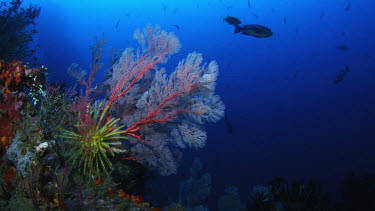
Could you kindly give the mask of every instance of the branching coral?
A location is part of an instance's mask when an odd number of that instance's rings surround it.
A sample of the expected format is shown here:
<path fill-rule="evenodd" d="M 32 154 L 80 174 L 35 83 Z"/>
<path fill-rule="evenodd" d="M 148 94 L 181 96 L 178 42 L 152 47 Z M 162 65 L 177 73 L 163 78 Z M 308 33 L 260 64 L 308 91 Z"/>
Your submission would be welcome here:
<path fill-rule="evenodd" d="M 76 123 L 76 119 L 71 118 L 67 115 L 71 105 L 70 98 L 72 94 L 69 90 L 64 89 L 65 85 L 54 84 L 48 83 L 46 86 L 45 95 L 42 100 L 40 106 L 39 113 L 37 117 L 37 121 L 36 123 L 39 128 L 43 128 L 43 136 L 47 139 L 56 139 L 55 135 L 59 133 L 61 129 L 66 127 L 68 125 L 73 125 Z"/>
<path fill-rule="evenodd" d="M 124 157 L 120 159 L 140 160 L 143 164 L 148 164 L 167 175 L 176 172 L 178 160 L 181 156 L 174 156 L 180 154 L 174 146 L 186 146 L 198 149 L 204 147 L 207 137 L 201 125 L 205 122 L 216 122 L 223 116 L 225 107 L 223 103 L 218 96 L 214 94 L 216 81 L 218 74 L 218 64 L 214 61 L 204 65 L 202 55 L 194 52 L 188 55 L 186 59 L 180 62 L 174 72 L 169 77 L 164 69 L 157 66 L 166 63 L 170 56 L 178 52 L 180 48 L 179 40 L 172 33 L 168 33 L 155 26 L 147 25 L 143 31 L 138 30 L 134 33 L 134 37 L 142 47 L 135 52 L 130 48 L 126 49 L 121 56 L 110 69 L 100 83 L 95 86 L 93 82 L 95 75 L 102 65 L 100 61 L 103 54 L 104 41 L 95 40 L 95 45 L 91 47 L 92 55 L 91 70 L 89 74 L 74 64 L 69 69 L 70 74 L 78 79 L 78 83 L 85 86 L 84 94 L 75 100 L 72 109 L 78 116 L 80 123 L 77 128 L 82 137 L 87 137 L 81 144 L 90 143 L 91 136 L 81 135 L 87 133 L 93 133 L 81 128 L 92 127 L 93 123 L 88 119 L 87 110 L 91 108 L 95 98 L 104 93 L 105 98 L 100 116 L 95 124 L 101 125 L 103 119 L 113 116 L 121 118 L 121 124 L 127 128 L 118 134 L 129 137 L 134 157 Z M 82 157 L 83 162 L 91 165 L 92 161 L 85 161 L 91 157 Z M 78 138 L 73 133 L 65 138 Z M 81 149 L 78 154 L 82 154 L 85 149 Z M 174 137 L 170 134 L 174 130 Z M 154 137 L 161 137 L 159 140 Z M 172 142 L 172 146 L 167 145 Z"/>
<path fill-rule="evenodd" d="M 113 68 L 112 75 L 106 82 L 108 86 L 107 98 L 112 98 L 114 92 L 119 92 L 123 90 L 118 98 L 113 101 L 113 105 L 110 109 L 110 114 L 114 116 L 120 116 L 124 119 L 120 122 L 128 126 L 125 135 L 130 137 L 130 142 L 134 144 L 131 150 L 140 158 L 140 162 L 156 169 L 163 175 L 168 175 L 176 172 L 180 156 L 170 156 L 174 154 L 180 154 L 177 149 L 187 147 L 199 149 L 205 146 L 207 136 L 202 125 L 206 122 L 216 122 L 223 116 L 225 107 L 219 96 L 215 95 L 215 87 L 218 74 L 218 64 L 213 60 L 209 64 L 203 63 L 203 55 L 195 52 L 189 54 L 186 58 L 179 63 L 175 70 L 169 76 L 165 69 L 158 66 L 167 61 L 170 55 L 178 50 L 180 46 L 177 38 L 161 30 L 157 27 L 147 26 L 141 34 L 138 30 L 135 35 L 142 48 L 135 54 L 133 49 L 127 48 Z M 165 47 L 154 48 L 160 44 Z M 157 140 L 153 137 L 162 137 Z M 170 52 L 166 55 L 165 51 Z M 137 81 L 133 82 L 134 77 Z"/>

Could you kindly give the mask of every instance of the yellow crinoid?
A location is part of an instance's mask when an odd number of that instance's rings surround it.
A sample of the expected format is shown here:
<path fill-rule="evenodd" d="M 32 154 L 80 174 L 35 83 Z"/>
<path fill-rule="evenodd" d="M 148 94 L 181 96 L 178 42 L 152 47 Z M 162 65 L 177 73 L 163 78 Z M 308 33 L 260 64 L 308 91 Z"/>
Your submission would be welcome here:
<path fill-rule="evenodd" d="M 105 173 L 108 174 L 107 167 L 112 168 L 112 164 L 107 155 L 107 151 L 114 157 L 114 150 L 118 148 L 115 147 L 122 144 L 118 141 L 115 141 L 119 139 L 129 139 L 122 135 L 126 130 L 121 130 L 126 126 L 118 126 L 117 124 L 120 119 L 111 118 L 103 124 L 102 123 L 103 118 L 108 108 L 106 106 L 102 112 L 100 112 L 101 103 L 99 104 L 95 102 L 94 108 L 90 113 L 89 120 L 84 121 L 84 125 L 81 120 L 76 126 L 78 132 L 63 130 L 61 137 L 69 140 L 69 143 L 73 145 L 73 154 L 69 160 L 69 161 L 73 161 L 73 165 L 83 166 L 83 172 L 85 176 L 87 174 L 92 175 L 93 168 L 97 175 L 99 175 L 99 165 Z"/>

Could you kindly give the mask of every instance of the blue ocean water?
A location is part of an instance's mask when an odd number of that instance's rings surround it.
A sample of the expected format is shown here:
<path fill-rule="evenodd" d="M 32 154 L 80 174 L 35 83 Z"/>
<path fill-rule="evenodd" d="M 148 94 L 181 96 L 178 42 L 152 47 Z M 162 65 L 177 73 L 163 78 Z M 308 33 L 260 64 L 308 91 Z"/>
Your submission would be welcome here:
<path fill-rule="evenodd" d="M 188 178 L 193 158 L 198 156 L 202 161 L 204 171 L 212 175 L 212 190 L 207 203 L 210 208 L 215 210 L 218 197 L 223 195 L 225 187 L 238 186 L 243 200 L 255 184 L 266 184 L 275 177 L 283 177 L 289 180 L 315 180 L 322 184 L 325 191 L 331 194 L 332 198 L 338 198 L 340 185 L 350 170 L 359 175 L 375 175 L 375 128 L 375 70 L 375 35 L 373 10 L 375 2 L 371 0 L 354 1 L 334 0 L 329 1 L 315 0 L 272 0 L 266 1 L 250 0 L 250 9 L 247 0 L 188 0 L 174 1 L 170 0 L 110 1 L 84 0 L 79 1 L 63 0 L 24 1 L 39 5 L 42 9 L 36 25 L 38 32 L 36 39 L 41 47 L 38 53 L 43 64 L 50 70 L 49 79 L 70 84 L 75 82 L 65 73 L 71 63 L 77 63 L 88 68 L 90 61 L 89 45 L 93 43 L 93 36 L 105 36 L 108 40 L 103 62 L 108 62 L 109 48 L 124 49 L 128 47 L 138 48 L 138 44 L 132 37 L 135 30 L 149 23 L 160 25 L 163 30 L 172 32 L 180 39 L 182 47 L 179 53 L 173 56 L 166 66 L 169 71 L 173 70 L 179 61 L 189 53 L 195 51 L 203 54 L 205 61 L 217 60 L 220 70 L 216 90 L 226 105 L 227 120 L 231 123 L 233 132 L 229 134 L 224 119 L 217 123 L 206 125 L 208 140 L 205 148 L 198 151 L 186 149 L 177 175 L 159 178 L 160 191 L 153 191 L 153 198 L 161 204 L 177 201 L 179 184 Z M 243 24 L 260 24 L 271 29 L 275 35 L 267 38 L 258 38 L 241 34 L 233 34 L 234 26 L 222 21 L 228 15 L 241 19 Z M 333 82 L 345 67 L 351 69 L 339 83 Z M 99 73 L 98 78 L 103 77 L 103 73 Z M 346 45 L 347 50 L 339 48 Z"/>

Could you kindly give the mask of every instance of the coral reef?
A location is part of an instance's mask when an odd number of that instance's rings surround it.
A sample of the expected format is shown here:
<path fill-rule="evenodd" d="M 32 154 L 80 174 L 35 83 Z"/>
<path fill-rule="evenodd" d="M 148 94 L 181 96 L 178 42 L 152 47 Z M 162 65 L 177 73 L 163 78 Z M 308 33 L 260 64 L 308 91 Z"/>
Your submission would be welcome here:
<path fill-rule="evenodd" d="M 65 90 L 65 84 L 53 84 L 49 82 L 45 86 L 45 94 L 40 103 L 40 106 L 38 111 L 38 115 L 34 118 L 36 126 L 39 128 L 43 128 L 42 133 L 43 138 L 48 139 L 56 139 L 58 134 L 64 129 L 71 129 L 77 123 L 75 118 L 73 118 L 69 112 L 71 105 L 71 96 L 75 93 L 73 93 L 72 89 Z M 58 143 L 62 148 L 65 145 Z"/>
<path fill-rule="evenodd" d="M 142 196 L 147 193 L 147 181 L 153 177 L 152 170 L 157 170 L 162 176 L 177 172 L 178 163 L 182 156 L 178 148 L 190 148 L 201 149 L 208 139 L 203 126 L 205 122 L 217 122 L 224 114 L 224 105 L 218 96 L 214 94 L 218 70 L 216 62 L 202 64 L 202 55 L 194 52 L 188 55 L 169 77 L 161 66 L 180 49 L 179 41 L 173 34 L 163 31 L 157 26 L 148 25 L 143 31 L 136 31 L 135 36 L 142 48 L 134 54 L 132 49 L 126 49 L 118 59 L 114 59 L 102 80 L 97 83 L 93 79 L 103 65 L 100 61 L 104 51 L 105 39 L 95 39 L 95 43 L 91 46 L 92 56 L 91 68 L 88 74 L 73 63 L 68 72 L 84 87 L 80 94 L 76 92 L 75 87 L 67 89 L 64 84 L 48 84 L 44 75 L 48 70 L 44 67 L 31 69 L 26 67 L 23 62 L 15 60 L 11 63 L 0 60 L 0 107 L 2 155 L 0 165 L 0 208 L 11 209 L 17 205 L 40 210 L 66 209 L 71 210 L 87 209 L 98 210 L 124 209 L 129 210 L 161 210 L 144 201 Z M 181 197 L 188 206 L 187 210 L 208 210 L 201 204 L 210 193 L 211 175 L 205 174 L 199 178 L 198 172 L 202 167 L 196 162 L 189 179 L 182 187 Z"/>
<path fill-rule="evenodd" d="M 35 100 L 43 95 L 37 93 L 43 93 L 43 87 L 45 83 L 45 78 L 44 74 L 47 70 L 44 68 L 27 68 L 23 63 L 16 60 L 10 63 L 0 60 L 0 128 L 1 146 L 2 156 L 6 151 L 6 147 L 8 147 L 10 143 L 9 141 L 13 131 L 18 123 L 19 117 L 19 113 L 26 103 L 27 92 L 29 96 L 32 92 Z"/>
<path fill-rule="evenodd" d="M 107 152 L 111 152 L 114 157 L 114 152 L 118 152 L 118 150 L 110 149 L 114 146 L 121 145 L 121 142 L 115 141 L 117 142 L 111 141 L 114 139 L 126 139 L 128 138 L 120 135 L 125 132 L 121 129 L 125 126 L 117 126 L 116 124 L 120 119 L 110 119 L 100 126 L 99 114 L 101 105 L 96 102 L 93 110 L 87 115 L 91 117 L 90 118 L 89 123 L 85 122 L 85 124 L 78 123 L 79 132 L 77 133 L 70 131 L 64 130 L 61 136 L 62 138 L 69 139 L 76 147 L 71 150 L 76 151 L 70 159 L 73 161 L 73 165 L 77 164 L 77 160 L 79 165 L 83 165 L 83 173 L 86 174 L 86 168 L 88 171 L 88 175 L 92 175 L 93 167 L 95 172 L 96 170 L 96 175 L 99 176 L 99 166 L 100 164 L 102 169 L 107 175 L 108 173 L 106 165 L 110 168 L 112 167 L 112 163 L 107 156 Z"/>
<path fill-rule="evenodd" d="M 143 33 L 138 32 L 134 33 L 143 48 L 135 57 L 132 49 L 127 49 L 114 67 L 112 75 L 107 81 L 110 91 L 117 88 L 111 84 L 117 84 L 116 80 L 123 77 L 128 78 L 124 85 L 124 91 L 129 89 L 129 93 L 121 96 L 110 111 L 112 115 L 122 117 L 121 123 L 128 127 L 126 135 L 130 136 L 131 150 L 137 157 L 141 158 L 139 161 L 158 170 L 161 175 L 169 175 L 176 172 L 181 153 L 178 149 L 189 147 L 197 149 L 204 147 L 207 137 L 202 124 L 206 122 L 216 122 L 224 115 L 224 105 L 218 96 L 214 94 L 216 81 L 218 73 L 218 65 L 213 61 L 207 65 L 202 63 L 202 55 L 194 52 L 188 55 L 186 59 L 180 62 L 174 72 L 168 77 L 164 69 L 156 66 L 155 60 L 165 64 L 168 57 L 164 51 L 160 51 L 162 56 L 166 55 L 162 60 L 154 53 L 161 49 L 153 50 L 155 43 L 165 43 L 169 38 L 172 43 L 167 46 L 177 46 L 173 53 L 177 51 L 179 47 L 178 39 L 156 27 L 147 26 Z M 144 72 L 144 76 L 135 83 L 130 82 L 134 73 L 143 71 L 145 67 L 150 69 Z M 158 42 L 161 37 L 167 37 Z M 146 43 L 152 43 L 148 47 Z M 132 89 L 127 88 L 132 85 Z"/>
<path fill-rule="evenodd" d="M 168 175 L 176 172 L 180 154 L 177 148 L 193 147 L 197 149 L 202 148 L 205 144 L 207 137 L 201 124 L 205 122 L 217 122 L 224 114 L 224 105 L 218 96 L 214 94 L 216 81 L 218 73 L 218 65 L 214 62 L 202 65 L 202 55 L 194 52 L 188 55 L 186 59 L 180 62 L 174 72 L 168 77 L 165 70 L 157 66 L 166 63 L 169 57 L 178 52 L 180 45 L 179 41 L 172 33 L 168 33 L 155 26 L 148 25 L 143 31 L 137 30 L 134 34 L 134 38 L 141 44 L 141 49 L 135 54 L 133 49 L 127 48 L 114 65 L 107 71 L 106 77 L 94 87 L 93 79 L 97 72 L 103 65 L 100 61 L 103 54 L 105 39 L 101 40 L 95 39 L 95 44 L 91 47 L 92 55 L 91 69 L 88 74 L 74 63 L 68 70 L 85 88 L 84 94 L 76 98 L 72 106 L 72 111 L 79 114 L 79 121 L 77 129 L 82 137 L 92 137 L 87 135 L 88 130 L 84 130 L 80 128 L 89 128 L 92 123 L 90 115 L 95 99 L 103 93 L 105 97 L 96 125 L 99 130 L 108 121 L 116 121 L 110 118 L 121 118 L 119 124 L 124 125 L 126 129 L 117 133 L 117 137 L 124 136 L 130 138 L 127 147 L 131 148 L 132 155 L 125 153 L 117 157 L 124 160 L 135 160 L 156 169 L 163 175 Z M 120 151 L 127 152 L 127 150 L 116 147 L 112 147 L 105 150 L 111 153 Z M 83 142 L 73 142 L 72 144 L 84 145 L 92 140 L 87 139 Z M 95 152 L 89 146 L 88 150 Z M 90 163 L 94 166 L 96 161 Z"/>

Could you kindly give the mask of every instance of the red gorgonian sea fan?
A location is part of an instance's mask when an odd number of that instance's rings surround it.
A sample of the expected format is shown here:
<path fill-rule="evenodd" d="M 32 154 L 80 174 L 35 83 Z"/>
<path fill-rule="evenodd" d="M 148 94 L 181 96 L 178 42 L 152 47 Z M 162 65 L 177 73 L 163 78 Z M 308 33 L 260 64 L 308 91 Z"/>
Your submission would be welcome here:
<path fill-rule="evenodd" d="M 203 122 L 216 122 L 223 116 L 225 107 L 219 96 L 214 94 L 218 72 L 218 65 L 214 60 L 208 64 L 202 64 L 203 59 L 201 54 L 193 52 L 180 62 L 175 70 L 168 76 L 162 65 L 168 61 L 169 57 L 178 52 L 181 44 L 175 35 L 161 30 L 159 26 L 147 25 L 143 31 L 138 30 L 134 33 L 134 37 L 142 47 L 136 50 L 129 48 L 124 51 L 119 59 L 107 73 L 104 82 L 100 82 L 98 87 L 92 88 L 92 77 L 98 69 L 92 70 L 85 82 L 81 69 L 74 68 L 69 71 L 77 74 L 80 83 L 86 86 L 86 94 L 76 101 L 80 104 L 81 111 L 92 106 L 93 100 L 90 96 L 95 96 L 99 93 L 103 92 L 105 96 L 103 103 L 101 121 L 115 117 L 121 118 L 120 124 L 126 126 L 122 135 L 130 138 L 124 145 L 131 148 L 132 157 L 145 164 L 156 169 L 163 175 L 168 175 L 176 172 L 177 165 L 182 153 L 177 149 L 188 147 L 198 149 L 203 147 L 207 139 L 207 135 L 202 126 Z M 93 53 L 93 63 L 99 64 L 103 48 L 99 47 L 98 53 Z M 101 65 L 90 65 L 94 68 Z"/>

